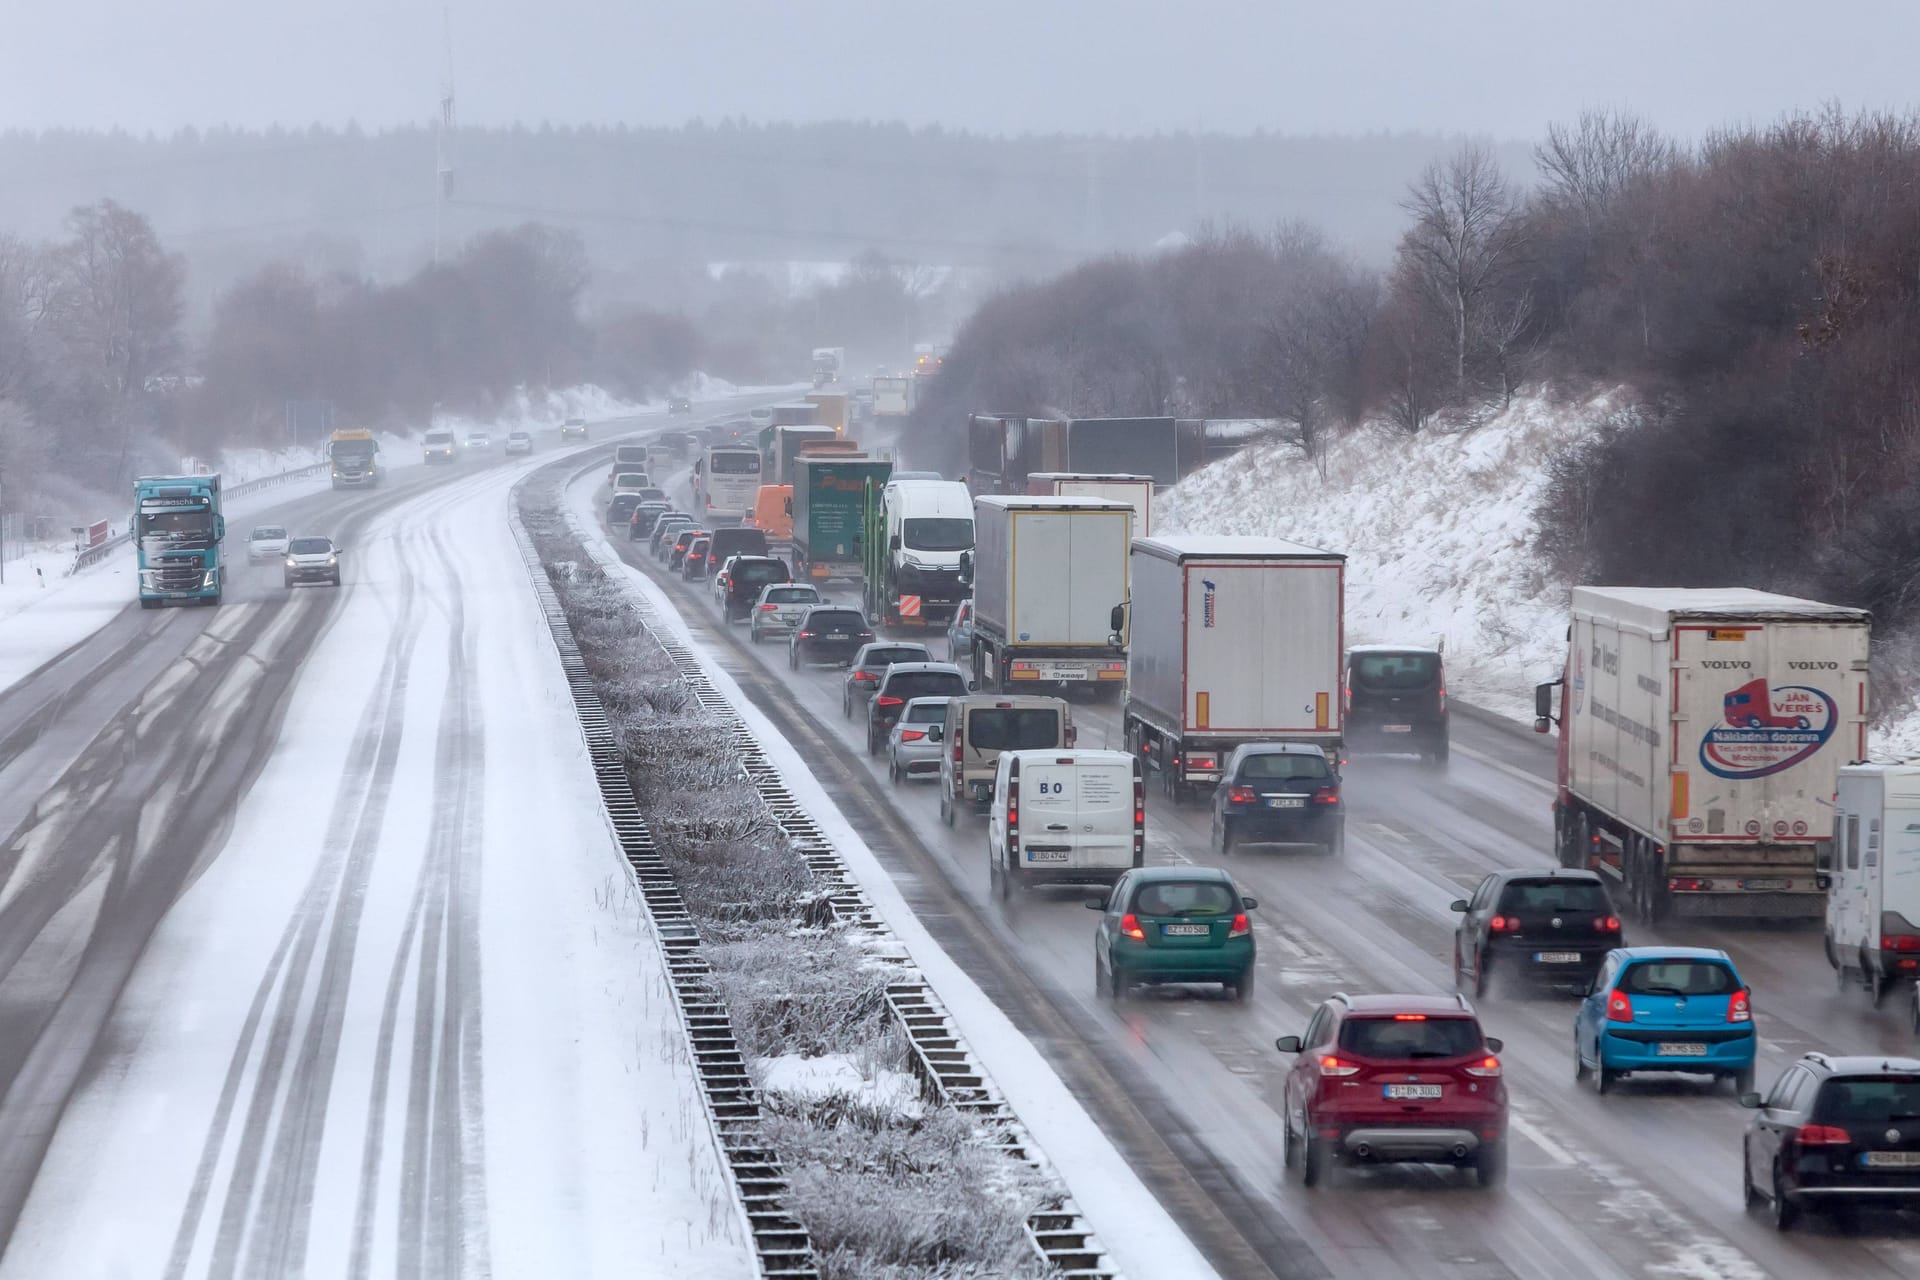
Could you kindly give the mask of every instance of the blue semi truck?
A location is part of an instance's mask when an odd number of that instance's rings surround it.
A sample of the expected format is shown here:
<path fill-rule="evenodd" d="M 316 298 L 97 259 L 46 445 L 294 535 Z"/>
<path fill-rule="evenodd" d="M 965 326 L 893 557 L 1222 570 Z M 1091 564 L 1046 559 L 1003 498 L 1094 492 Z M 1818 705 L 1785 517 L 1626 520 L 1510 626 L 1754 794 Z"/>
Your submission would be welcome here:
<path fill-rule="evenodd" d="M 139 597 L 142 608 L 155 608 L 170 600 L 219 605 L 226 573 L 221 550 L 225 530 L 219 474 L 208 475 L 143 477 L 136 479 L 132 530 L 137 556 Z"/>

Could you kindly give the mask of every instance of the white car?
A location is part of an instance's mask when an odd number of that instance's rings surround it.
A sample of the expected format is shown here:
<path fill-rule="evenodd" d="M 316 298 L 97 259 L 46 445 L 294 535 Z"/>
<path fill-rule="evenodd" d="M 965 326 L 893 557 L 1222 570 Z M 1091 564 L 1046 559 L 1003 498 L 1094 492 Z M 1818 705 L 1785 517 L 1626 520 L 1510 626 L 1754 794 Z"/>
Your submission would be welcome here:
<path fill-rule="evenodd" d="M 715 602 L 724 606 L 727 590 L 728 574 L 736 556 L 728 556 L 709 580 L 710 592 Z"/>
<path fill-rule="evenodd" d="M 489 432 L 469 432 L 466 437 L 465 447 L 469 449 L 484 450 L 492 449 Z"/>
<path fill-rule="evenodd" d="M 324 583 L 337 587 L 341 585 L 340 556 L 344 550 L 325 536 L 305 536 L 290 539 L 284 563 L 283 576 L 284 586 L 290 589 L 301 583 Z"/>
<path fill-rule="evenodd" d="M 247 543 L 249 562 L 256 562 L 280 558 L 286 556 L 289 540 L 288 530 L 280 526 L 257 526 L 250 532 Z"/>
<path fill-rule="evenodd" d="M 505 451 L 506 455 L 529 454 L 533 453 L 533 438 L 530 432 L 522 430 L 517 430 L 508 433 L 505 444 Z"/>
<path fill-rule="evenodd" d="M 626 471 L 615 474 L 612 485 L 612 493 L 616 496 L 623 494 L 639 494 L 652 486 L 651 478 L 647 473 L 638 471 Z"/>
<path fill-rule="evenodd" d="M 768 633 L 789 634 L 798 626 L 809 608 L 827 603 L 818 587 L 810 584 L 774 583 L 763 588 L 749 617 L 750 640 L 757 645 Z"/>

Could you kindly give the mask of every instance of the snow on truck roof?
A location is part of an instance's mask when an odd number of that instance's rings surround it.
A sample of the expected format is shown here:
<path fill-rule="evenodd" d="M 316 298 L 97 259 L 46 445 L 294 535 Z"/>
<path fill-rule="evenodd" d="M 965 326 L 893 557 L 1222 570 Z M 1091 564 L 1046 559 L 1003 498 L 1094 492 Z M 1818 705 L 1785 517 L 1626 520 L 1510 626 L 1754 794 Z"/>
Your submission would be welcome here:
<path fill-rule="evenodd" d="M 1871 615 L 1867 611 L 1746 588 L 1657 588 L 1576 586 L 1572 593 L 1572 611 L 1576 617 L 1599 616 L 1633 622 L 1652 631 L 1662 630 L 1668 620 L 1735 621 L 1785 620 L 1868 621 Z"/>
<path fill-rule="evenodd" d="M 1131 504 L 1110 499 L 1085 496 L 1036 496 L 1005 494 L 976 495 L 974 505 L 1021 511 L 1071 510 L 1075 509 L 1104 510 L 1133 513 L 1134 509 Z"/>
<path fill-rule="evenodd" d="M 1277 538 L 1252 535 L 1157 535 L 1134 540 L 1134 549 L 1138 552 L 1169 560 L 1202 559 L 1284 559 L 1345 560 L 1344 553 L 1330 552 Z"/>

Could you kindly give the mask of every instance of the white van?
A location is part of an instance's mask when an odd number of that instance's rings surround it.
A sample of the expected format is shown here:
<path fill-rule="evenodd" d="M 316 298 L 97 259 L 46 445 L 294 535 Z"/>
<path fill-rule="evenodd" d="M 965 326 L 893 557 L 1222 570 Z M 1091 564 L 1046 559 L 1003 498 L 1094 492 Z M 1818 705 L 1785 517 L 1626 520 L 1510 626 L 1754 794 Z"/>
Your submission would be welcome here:
<path fill-rule="evenodd" d="M 1061 698 L 1041 695 L 978 694 L 950 698 L 939 734 L 941 817 L 950 826 L 955 825 L 956 814 L 964 805 L 984 813 L 990 806 L 999 755 L 1004 751 L 1072 748 L 1077 740 L 1070 705 Z"/>
<path fill-rule="evenodd" d="M 1920 978 L 1920 767 L 1909 765 L 1846 765 L 1839 769 L 1826 934 L 1827 957 L 1844 980 L 1862 981 L 1872 993 L 1876 1005 L 1895 982 Z M 1920 992 L 1916 993 L 1916 1016 L 1920 1019 Z"/>
<path fill-rule="evenodd" d="M 988 835 L 991 880 L 996 893 L 1005 901 L 1016 884 L 1097 884 L 1111 887 L 1126 871 L 1144 864 L 1144 784 L 1139 759 L 1131 753 L 1108 750 L 1026 750 L 1002 752 L 997 763 Z"/>

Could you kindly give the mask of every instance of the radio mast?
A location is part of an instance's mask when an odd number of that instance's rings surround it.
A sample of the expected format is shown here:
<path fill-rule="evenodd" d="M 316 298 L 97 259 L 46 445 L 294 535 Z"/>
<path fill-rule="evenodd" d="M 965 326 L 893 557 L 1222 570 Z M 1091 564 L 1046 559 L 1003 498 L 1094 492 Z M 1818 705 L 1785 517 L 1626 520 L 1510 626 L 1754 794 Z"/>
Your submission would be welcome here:
<path fill-rule="evenodd" d="M 444 75 L 440 87 L 439 112 L 436 127 L 436 147 L 433 261 L 437 264 L 441 260 L 444 208 L 449 197 L 454 169 L 452 157 L 452 136 L 454 125 L 454 95 L 450 29 L 450 6 L 443 6 Z"/>

